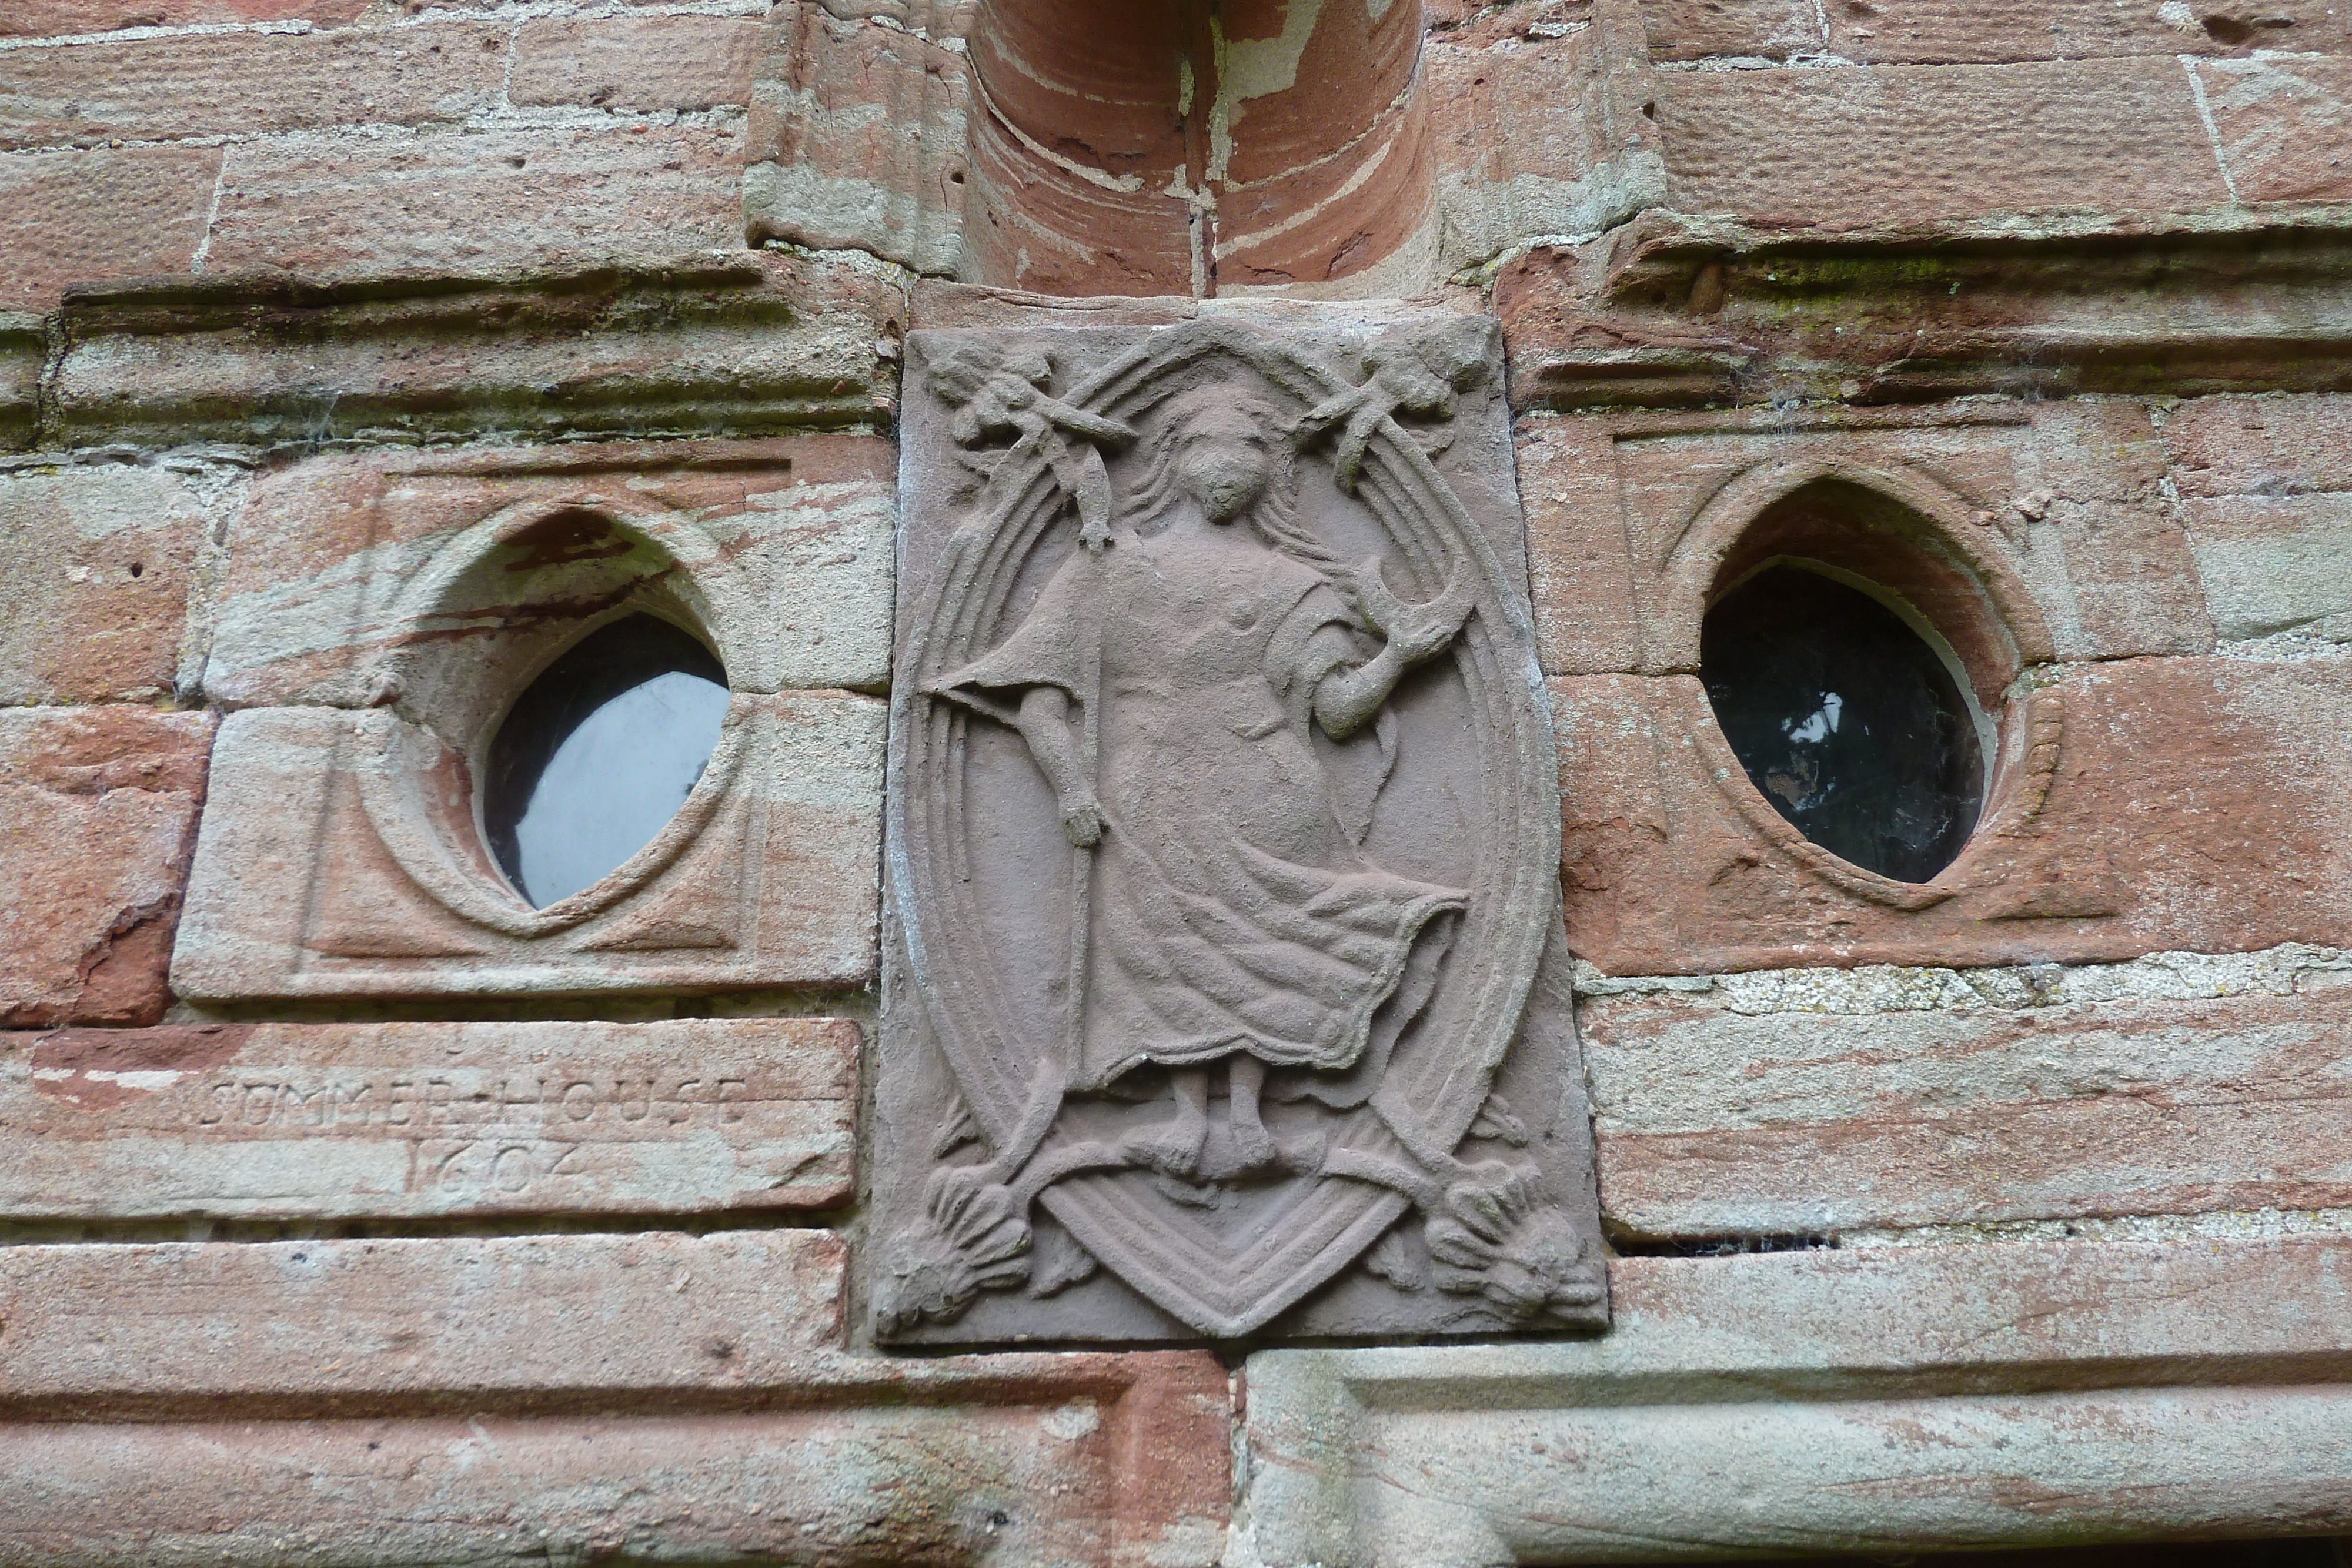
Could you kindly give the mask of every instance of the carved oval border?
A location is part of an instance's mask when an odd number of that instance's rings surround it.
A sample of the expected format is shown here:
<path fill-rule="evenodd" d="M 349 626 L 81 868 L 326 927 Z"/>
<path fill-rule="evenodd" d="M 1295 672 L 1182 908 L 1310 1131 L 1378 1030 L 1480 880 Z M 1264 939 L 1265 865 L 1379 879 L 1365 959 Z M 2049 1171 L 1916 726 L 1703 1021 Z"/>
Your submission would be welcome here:
<path fill-rule="evenodd" d="M 1453 560 L 1473 565 L 1476 608 L 1454 654 L 1480 728 L 1476 743 L 1492 761 L 1480 807 L 1486 833 L 1458 947 L 1487 956 L 1475 982 L 1453 990 L 1423 1027 L 1463 1041 L 1455 1051 L 1415 1052 L 1410 1081 L 1381 1085 L 1421 1115 L 1449 1149 L 1465 1134 L 1517 1030 L 1557 906 L 1559 842 L 1557 756 L 1530 616 L 1486 538 L 1420 447 L 1391 419 L 1370 442 L 1358 491 L 1419 580 L 1443 583 Z M 961 779 L 951 772 L 963 711 L 919 695 L 925 676 L 957 667 L 983 652 L 1013 577 L 1060 511 L 1062 498 L 1035 447 L 1017 442 L 992 480 L 985 508 L 952 538 L 909 633 L 896 688 L 888 867 L 908 953 L 930 1023 L 974 1114 L 996 1147 L 1010 1137 L 1029 1090 L 985 1070 L 986 1061 L 1021 1059 L 986 962 L 957 948 L 957 933 L 983 927 L 965 876 Z M 1066 1183 L 1042 1199 L 1104 1263 L 1192 1325 L 1215 1335 L 1246 1333 L 1319 1285 L 1378 1237 L 1404 1207 L 1397 1195 L 1344 1179 L 1312 1183 L 1288 1223 L 1240 1260 L 1219 1260 L 1153 1231 L 1142 1208 L 1128 1208 L 1115 1231 Z M 1131 420 L 1170 394 L 1154 382 L 1204 358 L 1227 355 L 1257 372 L 1303 413 L 1351 384 L 1286 344 L 1227 321 L 1170 329 L 1087 379 L 1067 401 L 1111 417 Z M 1098 1179 L 1087 1193 L 1117 1198 L 1113 1184 Z"/>
<path fill-rule="evenodd" d="M 654 838 L 598 882 L 551 904 L 533 909 L 500 883 L 490 882 L 450 837 L 457 830 L 425 798 L 423 769 L 394 758 L 393 752 L 414 740 L 386 715 L 377 735 L 363 736 L 367 749 L 352 769 L 368 821 L 386 852 L 421 891 L 468 923 L 520 939 L 540 939 L 572 929 L 644 890 L 689 849 L 716 815 L 740 769 L 752 716 L 750 693 L 733 692 L 716 747 L 685 801 Z M 630 517 L 595 497 L 541 497 L 500 509 L 471 525 L 443 545 L 401 587 L 385 622 L 394 639 L 455 613 L 448 602 L 455 589 L 498 549 L 534 526 L 567 512 L 593 512 L 618 531 L 653 546 L 678 569 L 677 596 L 725 647 L 727 629 L 710 626 L 712 599 L 696 580 L 696 570 L 722 560 L 721 546 L 688 517 L 668 513 Z M 415 658 L 404 644 L 377 660 L 377 669 L 400 679 Z M 626 606 L 582 623 L 589 630 L 626 612 Z M 550 661 L 580 640 L 576 635 L 551 655 Z"/>
<path fill-rule="evenodd" d="M 1696 670 L 1698 632 L 1717 567 L 1758 517 L 1776 503 L 1809 485 L 1829 478 L 1873 491 L 1926 520 L 1982 586 L 1992 614 L 2015 648 L 2021 667 L 2053 662 L 2056 655 L 2046 621 L 2023 580 L 1977 523 L 1979 507 L 1916 469 L 1853 464 L 1833 459 L 1798 458 L 1752 466 L 1717 486 L 1676 538 L 1664 564 L 1664 594 L 1677 640 L 1665 653 L 1670 661 Z M 2045 803 L 2063 747 L 2065 710 L 2063 692 L 2046 687 L 2013 707 L 2022 709 L 2019 732 L 1995 760 L 1987 792 L 1990 806 L 1957 857 L 1927 883 L 1907 883 L 1868 871 L 1811 841 L 1757 790 L 1722 733 L 1702 690 L 1690 699 L 1682 722 L 1716 788 L 1757 833 L 1800 867 L 1851 894 L 1906 913 L 1932 907 L 1971 887 L 1976 867 L 1997 841 L 2027 831 Z"/>

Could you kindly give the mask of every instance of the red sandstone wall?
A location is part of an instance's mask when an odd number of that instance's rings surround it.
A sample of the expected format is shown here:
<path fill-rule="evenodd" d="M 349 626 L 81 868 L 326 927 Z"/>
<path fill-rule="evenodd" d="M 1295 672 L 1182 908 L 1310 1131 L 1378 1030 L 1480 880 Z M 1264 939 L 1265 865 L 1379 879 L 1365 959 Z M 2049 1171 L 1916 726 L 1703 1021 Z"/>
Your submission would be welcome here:
<path fill-rule="evenodd" d="M 1210 1563 L 1231 1514 L 1235 1378 L 1208 1352 L 877 1360 L 846 1330 L 858 1092 L 845 1076 L 774 1092 L 761 1138 L 828 1136 L 829 1174 L 785 1208 L 719 1196 L 629 1205 L 592 1183 L 543 1207 L 421 1198 L 406 1134 L 355 1138 L 310 1187 L 269 1185 L 267 1159 L 311 1160 L 283 1109 L 312 1059 L 410 1082 L 493 1023 L 560 1057 L 578 1020 L 626 1031 L 810 1014 L 871 1024 L 874 809 L 843 810 L 780 883 L 850 933 L 775 981 L 585 1000 L 562 987 L 201 1003 L 173 993 L 173 940 L 224 721 L 363 712 L 352 618 L 247 659 L 247 632 L 297 622 L 395 551 L 529 495 L 591 484 L 793 517 L 835 642 L 885 645 L 897 344 L 911 326 L 1107 317 L 1011 289 L 1161 294 L 1125 318 L 1175 319 L 1201 308 L 1185 268 L 1028 270 L 969 236 L 967 9 L 802 3 L 493 10 L 263 0 L 24 0 L 0 17 L 0 995 L 1 1139 L 41 1151 L 0 1247 L 1 1516 L 9 1561 L 173 1560 L 432 1560 L 437 1552 L 671 1547 L 826 1562 L 1025 1561 Z M 1630 1250 L 1753 1245 L 1769 1237 L 2195 1235 L 2352 1210 L 2343 949 L 2352 948 L 2352 371 L 2344 282 L 2352 199 L 2352 13 L 2342 0 L 2268 0 L 2259 8 L 1874 0 L 1531 0 L 1426 14 L 1412 162 L 1377 239 L 1387 270 L 1339 264 L 1349 235 L 1254 246 L 1216 283 L 1475 298 L 1505 323 L 1544 661 L 1559 723 L 1568 896 L 1611 1228 Z M 1908 476 L 2007 588 L 2020 816 L 1948 896 L 1909 907 L 1796 853 L 1724 788 L 1693 665 L 1703 579 L 1685 550 L 1732 480 L 1797 470 Z M 121 1074 L 221 1073 L 259 1113 L 236 1155 L 187 1155 Z M 888 674 L 828 651 L 772 685 L 864 712 Z M 1635 1266 L 1655 1292 L 1719 1265 L 1682 1256 Z M 653 1453 L 659 1471 L 618 1501 L 595 1488 Z M 256 844 L 280 839 L 266 793 L 246 799 Z"/>

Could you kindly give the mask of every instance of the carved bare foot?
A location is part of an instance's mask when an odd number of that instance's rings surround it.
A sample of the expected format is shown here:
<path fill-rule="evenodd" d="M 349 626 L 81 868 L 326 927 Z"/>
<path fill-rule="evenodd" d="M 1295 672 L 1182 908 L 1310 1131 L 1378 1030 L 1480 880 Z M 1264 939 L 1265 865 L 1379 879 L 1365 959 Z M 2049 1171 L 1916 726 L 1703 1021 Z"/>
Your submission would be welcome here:
<path fill-rule="evenodd" d="M 1281 1163 L 1280 1154 L 1260 1118 L 1259 1102 L 1265 1074 L 1265 1063 L 1244 1053 L 1231 1058 L 1228 1068 L 1229 1101 L 1229 1134 L 1233 1146 L 1236 1174 L 1266 1169 Z"/>
<path fill-rule="evenodd" d="M 1170 1074 L 1177 1113 L 1169 1120 L 1129 1137 L 1122 1146 L 1132 1162 L 1174 1176 L 1192 1177 L 1198 1175 L 1209 1128 L 1207 1114 L 1207 1072 L 1203 1068 L 1173 1071 Z"/>

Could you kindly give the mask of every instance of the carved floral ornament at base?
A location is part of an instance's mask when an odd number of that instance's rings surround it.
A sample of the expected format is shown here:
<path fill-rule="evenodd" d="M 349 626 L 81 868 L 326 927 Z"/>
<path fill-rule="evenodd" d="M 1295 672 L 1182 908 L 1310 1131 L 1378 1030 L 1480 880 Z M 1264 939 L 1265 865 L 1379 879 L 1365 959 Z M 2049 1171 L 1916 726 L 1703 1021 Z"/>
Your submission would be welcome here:
<path fill-rule="evenodd" d="M 1087 1337 L 1095 1325 L 1043 1305 L 1107 1273 L 1192 1334 L 1251 1334 L 1351 1269 L 1419 1295 L 1404 1318 L 1424 1333 L 1596 1325 L 1606 1319 L 1580 1101 L 1567 1176 L 1531 1156 L 1526 1122 L 1549 1123 L 1559 1084 L 1524 1119 L 1496 1088 L 1559 927 L 1557 762 L 1518 565 L 1518 520 L 1507 482 L 1479 491 L 1490 517 L 1476 518 L 1431 457 L 1454 444 L 1457 396 L 1499 420 L 1492 323 L 1453 316 L 1364 334 L 1272 335 L 1227 319 L 1149 332 L 928 332 L 911 345 L 908 507 L 887 880 L 898 936 L 882 1065 L 894 1124 L 871 1296 L 882 1336 L 920 1340 L 1003 1298 L 1034 1302 L 1031 1337 Z"/>

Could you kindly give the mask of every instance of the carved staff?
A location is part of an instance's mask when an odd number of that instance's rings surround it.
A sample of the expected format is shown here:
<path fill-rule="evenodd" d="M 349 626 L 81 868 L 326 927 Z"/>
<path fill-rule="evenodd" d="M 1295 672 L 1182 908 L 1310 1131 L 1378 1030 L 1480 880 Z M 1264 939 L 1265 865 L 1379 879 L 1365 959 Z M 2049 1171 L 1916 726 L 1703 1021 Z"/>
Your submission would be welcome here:
<path fill-rule="evenodd" d="M 1097 836 L 1093 842 L 1074 843 L 1071 882 L 1072 924 L 1069 943 L 1069 1001 L 1065 1062 L 1066 1073 L 1076 1073 L 1084 1061 L 1085 1014 L 1091 921 L 1091 883 Z M 1098 769 L 1102 647 L 1101 583 L 1089 583 L 1087 619 L 1080 672 L 1080 717 L 1077 769 L 1100 816 Z M 1099 547 L 1089 546 L 1085 554 L 1089 575 L 1098 580 L 1101 574 Z"/>

